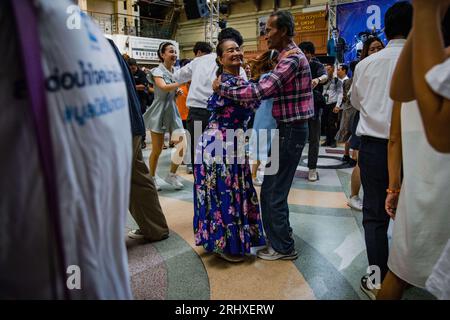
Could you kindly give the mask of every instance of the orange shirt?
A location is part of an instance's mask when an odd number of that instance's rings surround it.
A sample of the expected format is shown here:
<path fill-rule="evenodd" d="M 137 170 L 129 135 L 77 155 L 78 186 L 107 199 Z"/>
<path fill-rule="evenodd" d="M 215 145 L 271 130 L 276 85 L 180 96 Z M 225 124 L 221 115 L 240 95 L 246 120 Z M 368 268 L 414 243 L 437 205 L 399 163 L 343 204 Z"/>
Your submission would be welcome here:
<path fill-rule="evenodd" d="M 177 95 L 176 103 L 182 120 L 187 120 L 189 110 L 186 105 L 186 102 L 189 88 L 189 84 L 185 83 L 179 87 L 183 92 L 183 94 L 178 96 Z"/>

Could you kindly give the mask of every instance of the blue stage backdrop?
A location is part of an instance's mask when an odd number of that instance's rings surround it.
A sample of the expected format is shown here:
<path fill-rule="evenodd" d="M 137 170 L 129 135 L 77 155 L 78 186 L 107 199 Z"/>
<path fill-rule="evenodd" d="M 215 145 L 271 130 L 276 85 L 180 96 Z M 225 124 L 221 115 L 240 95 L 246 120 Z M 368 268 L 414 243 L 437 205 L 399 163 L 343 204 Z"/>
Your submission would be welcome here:
<path fill-rule="evenodd" d="M 388 8 L 401 0 L 367 0 L 363 1 L 339 5 L 337 7 L 337 26 L 340 31 L 340 36 L 344 38 L 347 44 L 347 50 L 345 56 L 345 62 L 348 63 L 356 59 L 357 55 L 356 46 L 358 42 L 358 38 L 357 35 L 361 32 L 369 32 L 381 38 L 386 45 L 387 43 L 386 37 L 384 33 L 384 16 Z"/>

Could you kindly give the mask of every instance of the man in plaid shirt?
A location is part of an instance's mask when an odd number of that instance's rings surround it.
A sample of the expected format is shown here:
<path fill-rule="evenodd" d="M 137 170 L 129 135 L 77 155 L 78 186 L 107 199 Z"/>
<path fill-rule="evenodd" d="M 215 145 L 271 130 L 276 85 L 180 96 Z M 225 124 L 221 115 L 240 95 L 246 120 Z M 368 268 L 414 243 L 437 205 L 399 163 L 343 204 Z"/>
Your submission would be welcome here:
<path fill-rule="evenodd" d="M 256 83 L 249 83 L 243 86 L 232 87 L 217 80 L 213 83 L 214 90 L 224 97 L 243 102 L 273 98 L 273 108 L 272 113 L 278 124 L 279 136 L 279 159 L 270 158 L 270 162 L 278 160 L 278 172 L 274 175 L 266 175 L 261 190 L 261 206 L 264 228 L 269 244 L 265 249 L 258 251 L 258 257 L 267 260 L 275 260 L 279 259 L 290 260 L 296 259 L 298 255 L 295 248 L 289 221 L 289 210 L 287 200 L 290 189 L 308 134 L 308 119 L 314 116 L 313 97 L 311 83 L 312 79 L 308 60 L 292 40 L 294 33 L 294 21 L 292 15 L 286 11 L 279 11 L 274 13 L 269 17 L 266 28 L 266 37 L 269 49 L 277 49 L 280 53 L 280 61 L 270 75 Z"/>

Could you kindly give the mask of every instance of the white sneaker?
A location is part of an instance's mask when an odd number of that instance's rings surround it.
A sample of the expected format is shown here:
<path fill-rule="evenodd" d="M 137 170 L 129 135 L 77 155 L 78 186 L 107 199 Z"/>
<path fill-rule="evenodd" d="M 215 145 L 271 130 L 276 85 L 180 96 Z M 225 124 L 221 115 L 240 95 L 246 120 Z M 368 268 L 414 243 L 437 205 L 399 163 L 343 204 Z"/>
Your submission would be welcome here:
<path fill-rule="evenodd" d="M 298 258 L 298 254 L 296 250 L 294 249 L 291 253 L 287 254 L 283 254 L 276 251 L 275 251 L 270 245 L 265 248 L 257 251 L 257 257 L 261 259 L 266 260 L 272 261 L 280 259 L 283 260 L 294 260 Z"/>
<path fill-rule="evenodd" d="M 184 186 L 180 181 L 178 175 L 174 174 L 176 173 L 171 173 L 169 172 L 165 179 L 164 179 L 166 183 L 173 186 L 176 190 L 179 190 L 183 188 Z"/>
<path fill-rule="evenodd" d="M 256 186 L 261 186 L 263 182 L 263 180 L 259 177 L 258 176 L 254 179 L 253 180 L 253 185 Z"/>
<path fill-rule="evenodd" d="M 350 198 L 347 204 L 350 207 L 358 211 L 362 211 L 363 205 L 362 200 L 358 197 L 360 196 L 356 195 Z"/>
<path fill-rule="evenodd" d="M 128 237 L 135 240 L 139 240 L 144 239 L 144 234 L 139 230 L 141 229 L 135 229 L 128 232 Z"/>
<path fill-rule="evenodd" d="M 308 179 L 309 181 L 314 182 L 318 180 L 318 175 L 316 169 L 311 169 L 309 170 Z"/>
<path fill-rule="evenodd" d="M 152 178 L 156 189 L 157 191 L 161 191 L 161 188 L 158 182 L 157 181 L 156 177 L 153 176 Z"/>

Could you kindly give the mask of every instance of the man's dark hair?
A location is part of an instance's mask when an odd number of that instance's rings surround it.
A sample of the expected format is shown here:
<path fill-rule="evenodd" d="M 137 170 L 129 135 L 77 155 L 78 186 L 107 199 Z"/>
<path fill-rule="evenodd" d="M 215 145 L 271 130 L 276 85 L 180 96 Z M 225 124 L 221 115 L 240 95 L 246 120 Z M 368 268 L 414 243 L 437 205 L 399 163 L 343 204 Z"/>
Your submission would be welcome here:
<path fill-rule="evenodd" d="M 198 51 L 200 51 L 203 53 L 208 54 L 212 52 L 212 48 L 210 44 L 206 42 L 196 42 L 193 49 L 194 54 L 197 55 Z"/>
<path fill-rule="evenodd" d="M 385 17 L 385 31 L 386 37 L 390 40 L 400 36 L 406 39 L 407 38 L 412 27 L 413 13 L 413 8 L 411 4 L 406 1 L 396 3 L 386 11 Z"/>
<path fill-rule="evenodd" d="M 314 56 L 315 52 L 315 47 L 313 43 L 308 41 L 304 41 L 299 44 L 299 48 L 305 53 L 313 54 Z"/>
<path fill-rule="evenodd" d="M 233 40 L 239 45 L 237 46 L 242 46 L 243 42 L 244 42 L 242 36 L 239 31 L 233 28 L 229 27 L 224 29 L 218 34 L 218 42 L 221 42 L 222 40 L 229 39 Z"/>
<path fill-rule="evenodd" d="M 350 69 L 352 73 L 352 75 L 355 71 L 356 65 L 360 62 L 357 60 L 355 60 L 351 62 L 350 65 Z"/>
<path fill-rule="evenodd" d="M 183 67 L 191 62 L 191 59 L 181 59 L 180 62 L 180 67 Z"/>
<path fill-rule="evenodd" d="M 339 33 L 339 29 L 337 27 L 333 27 L 332 30 L 333 31 L 338 31 Z"/>
<path fill-rule="evenodd" d="M 137 61 L 133 58 L 129 58 L 127 61 L 128 65 L 131 66 L 137 66 Z"/>
<path fill-rule="evenodd" d="M 339 67 L 343 70 L 344 70 L 347 75 L 348 73 L 349 67 L 345 64 L 341 64 Z"/>
<path fill-rule="evenodd" d="M 276 17 L 276 25 L 277 29 L 281 30 L 284 29 L 286 30 L 286 36 L 292 38 L 294 35 L 294 29 L 295 25 L 293 17 L 291 13 L 283 10 L 284 11 L 278 11 L 274 12 L 269 16 L 272 17 Z"/>

